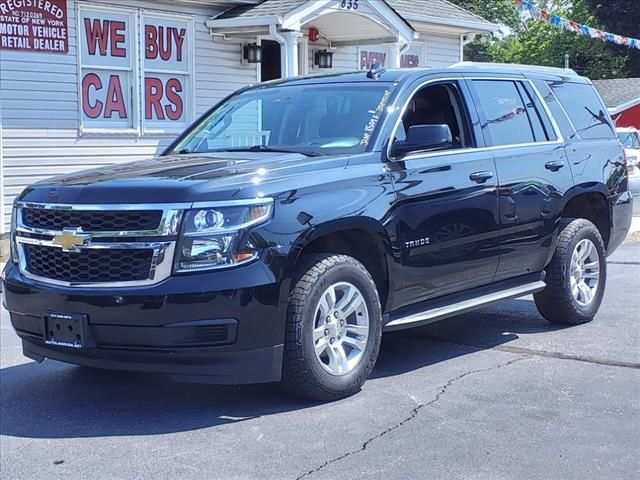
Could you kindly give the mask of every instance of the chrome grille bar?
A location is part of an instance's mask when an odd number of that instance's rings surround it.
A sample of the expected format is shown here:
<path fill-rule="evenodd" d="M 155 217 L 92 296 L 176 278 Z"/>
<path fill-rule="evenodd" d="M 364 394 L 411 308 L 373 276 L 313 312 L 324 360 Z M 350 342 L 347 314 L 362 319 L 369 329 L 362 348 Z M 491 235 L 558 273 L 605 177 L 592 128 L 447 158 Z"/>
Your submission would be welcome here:
<path fill-rule="evenodd" d="M 77 286 L 95 288 L 111 288 L 152 285 L 161 282 L 171 275 L 174 255 L 182 214 L 192 204 L 142 204 L 120 205 L 116 204 L 92 205 L 68 205 L 16 202 L 16 225 L 13 233 L 16 244 L 20 271 L 27 277 L 43 283 L 64 286 Z M 153 249 L 153 257 L 148 277 L 144 280 L 96 282 L 73 282 L 34 275 L 29 269 L 25 245 L 32 245 L 58 248 L 66 252 L 78 252 L 88 249 L 118 250 L 127 249 Z M 110 211 L 114 212 L 132 210 L 162 210 L 162 217 L 158 227 L 153 230 L 100 231 L 94 232 L 78 229 L 44 229 L 25 225 L 22 218 L 22 208 L 73 210 L 86 212 L 97 211 Z M 73 230 L 80 236 L 90 238 L 81 244 L 74 244 L 68 249 L 56 241 Z"/>

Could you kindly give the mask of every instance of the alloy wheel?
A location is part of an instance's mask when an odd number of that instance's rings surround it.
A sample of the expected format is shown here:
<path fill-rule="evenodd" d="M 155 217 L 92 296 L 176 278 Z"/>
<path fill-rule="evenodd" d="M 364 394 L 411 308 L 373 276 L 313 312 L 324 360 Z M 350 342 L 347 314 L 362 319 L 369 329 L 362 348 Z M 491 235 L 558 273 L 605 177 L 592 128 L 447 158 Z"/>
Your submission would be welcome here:
<path fill-rule="evenodd" d="M 315 354 L 323 369 L 329 373 L 337 376 L 344 375 L 352 371 L 360 362 L 366 349 L 369 333 L 369 314 L 364 297 L 358 288 L 349 282 L 340 282 L 330 285 L 321 296 L 315 311 L 314 322 L 313 339 Z"/>
<path fill-rule="evenodd" d="M 600 270 L 600 260 L 598 252 L 593 242 L 588 239 L 582 239 L 575 247 L 571 258 L 570 275 L 571 293 L 576 303 L 582 307 L 588 306 L 596 296 L 597 289 L 599 288 Z"/>

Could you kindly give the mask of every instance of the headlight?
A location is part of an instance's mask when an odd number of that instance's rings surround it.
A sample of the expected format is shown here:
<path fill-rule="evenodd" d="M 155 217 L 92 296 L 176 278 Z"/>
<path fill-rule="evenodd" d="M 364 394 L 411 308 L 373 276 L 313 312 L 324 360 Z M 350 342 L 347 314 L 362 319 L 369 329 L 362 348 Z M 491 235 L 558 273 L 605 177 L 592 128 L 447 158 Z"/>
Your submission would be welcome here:
<path fill-rule="evenodd" d="M 181 237 L 176 266 L 176 271 L 181 272 L 204 270 L 227 267 L 248 262 L 257 257 L 258 251 L 251 245 L 242 246 L 238 244 L 243 231 L 250 227 L 267 221 L 271 216 L 273 208 L 273 199 L 259 199 L 246 204 L 209 207 L 189 210 L 184 217 Z"/>

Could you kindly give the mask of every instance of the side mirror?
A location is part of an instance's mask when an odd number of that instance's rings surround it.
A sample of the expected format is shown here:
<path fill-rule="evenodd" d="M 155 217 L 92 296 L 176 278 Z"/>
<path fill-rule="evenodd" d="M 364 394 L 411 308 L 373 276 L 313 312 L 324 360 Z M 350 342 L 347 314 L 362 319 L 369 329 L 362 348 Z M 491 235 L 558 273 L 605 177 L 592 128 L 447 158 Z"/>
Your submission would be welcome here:
<path fill-rule="evenodd" d="M 410 127 L 404 141 L 395 141 L 391 151 L 392 157 L 399 159 L 413 152 L 420 152 L 438 150 L 452 147 L 452 135 L 449 126 L 445 124 L 438 124 L 436 125 L 414 125 Z"/>

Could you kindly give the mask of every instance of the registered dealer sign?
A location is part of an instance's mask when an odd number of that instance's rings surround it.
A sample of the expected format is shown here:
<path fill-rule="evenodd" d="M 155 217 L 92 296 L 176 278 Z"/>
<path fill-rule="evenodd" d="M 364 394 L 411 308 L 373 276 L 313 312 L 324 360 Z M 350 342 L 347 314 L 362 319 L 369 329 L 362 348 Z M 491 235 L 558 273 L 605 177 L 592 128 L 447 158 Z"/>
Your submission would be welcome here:
<path fill-rule="evenodd" d="M 7 50 L 23 50 L 48 53 L 67 53 L 69 48 L 68 39 L 67 0 L 0 0 L 0 49 Z"/>

